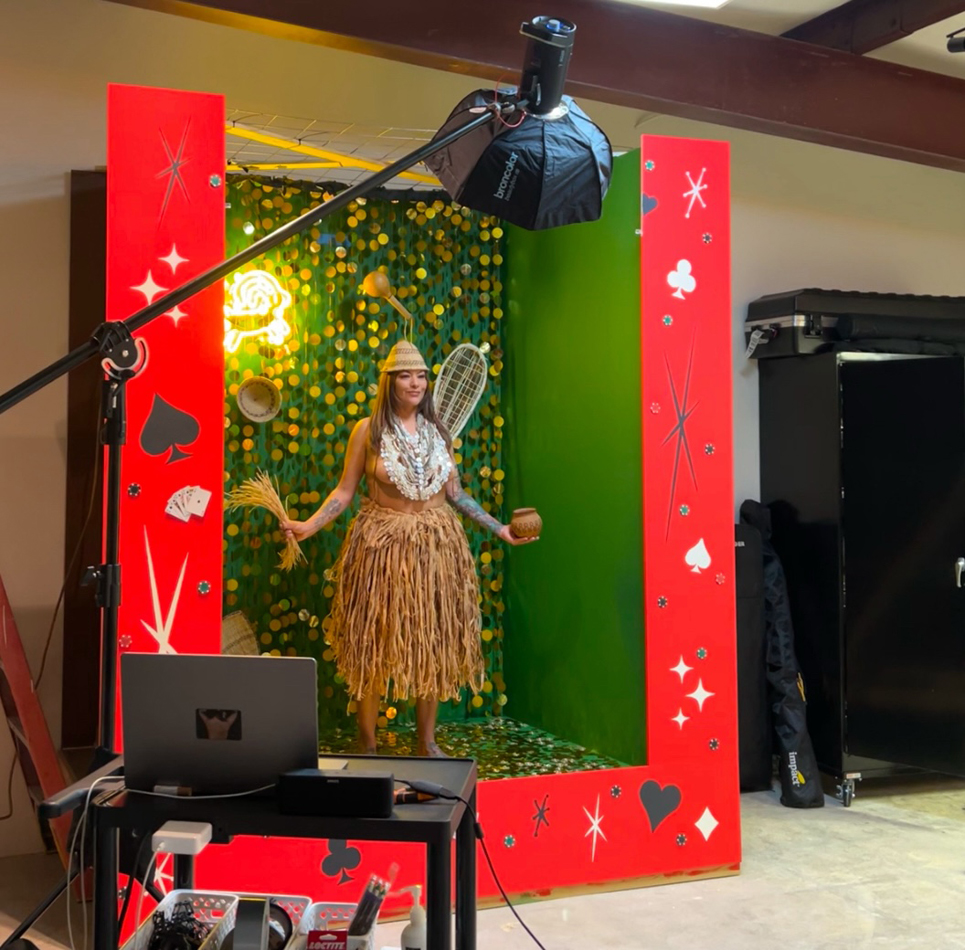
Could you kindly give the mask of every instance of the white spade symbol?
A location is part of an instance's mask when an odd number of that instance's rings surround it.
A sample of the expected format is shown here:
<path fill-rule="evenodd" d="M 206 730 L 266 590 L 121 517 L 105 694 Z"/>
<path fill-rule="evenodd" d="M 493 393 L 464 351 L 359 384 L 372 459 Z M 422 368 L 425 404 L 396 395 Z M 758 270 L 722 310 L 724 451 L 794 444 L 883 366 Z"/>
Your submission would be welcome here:
<path fill-rule="evenodd" d="M 669 285 L 675 289 L 673 296 L 680 299 L 685 299 L 685 293 L 692 293 L 695 289 L 697 284 L 696 280 L 692 274 L 692 265 L 688 260 L 683 259 L 678 261 L 676 269 L 667 275 L 667 281 Z"/>
<path fill-rule="evenodd" d="M 703 539 L 701 538 L 696 545 L 689 550 L 685 556 L 685 561 L 687 565 L 691 567 L 692 572 L 699 574 L 702 570 L 708 568 L 711 563 L 711 558 Z"/>

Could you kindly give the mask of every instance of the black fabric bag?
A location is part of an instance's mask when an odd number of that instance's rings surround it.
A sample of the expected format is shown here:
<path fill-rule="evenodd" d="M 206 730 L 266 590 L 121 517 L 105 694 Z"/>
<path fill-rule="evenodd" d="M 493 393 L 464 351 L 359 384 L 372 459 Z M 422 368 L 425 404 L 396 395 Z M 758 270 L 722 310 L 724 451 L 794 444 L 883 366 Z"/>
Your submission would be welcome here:
<path fill-rule="evenodd" d="M 751 525 L 739 524 L 735 526 L 735 552 L 738 701 L 739 763 L 740 788 L 742 792 L 770 790 L 772 778 L 772 735 L 767 676 L 762 542 L 760 532 Z"/>
<path fill-rule="evenodd" d="M 781 785 L 781 803 L 786 806 L 800 808 L 824 807 L 824 796 L 816 760 L 807 727 L 805 690 L 794 650 L 793 628 L 784 571 L 779 558 L 771 542 L 771 526 L 770 511 L 758 502 L 745 501 L 740 508 L 741 521 L 757 528 L 761 535 L 763 556 L 767 673 L 771 708 L 779 757 L 779 770 Z"/>

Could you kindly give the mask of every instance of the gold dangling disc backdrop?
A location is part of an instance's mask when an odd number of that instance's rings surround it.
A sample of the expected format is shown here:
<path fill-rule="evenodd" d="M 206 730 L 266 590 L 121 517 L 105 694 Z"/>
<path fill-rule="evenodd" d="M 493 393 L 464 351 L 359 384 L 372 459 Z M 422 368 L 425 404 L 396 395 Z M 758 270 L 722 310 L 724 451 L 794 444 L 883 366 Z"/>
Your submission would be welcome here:
<path fill-rule="evenodd" d="M 501 231 L 498 222 L 442 199 L 420 201 L 358 200 L 305 234 L 291 239 L 241 270 L 263 270 L 275 278 L 283 292 L 264 304 L 265 314 L 232 318 L 237 349 L 226 353 L 225 490 L 236 487 L 262 469 L 278 479 L 280 494 L 294 518 L 308 518 L 340 478 L 348 437 L 356 421 L 367 414 L 376 391 L 379 364 L 402 334 L 401 319 L 386 300 L 363 295 L 360 285 L 365 274 L 383 267 L 401 303 L 415 315 L 414 339 L 435 376 L 448 353 L 462 341 L 491 344 L 488 384 L 478 407 L 454 447 L 468 493 L 504 522 L 500 387 L 502 319 Z M 225 615 L 240 610 L 253 627 L 262 653 L 314 656 L 319 662 L 319 703 L 321 732 L 345 725 L 350 707 L 324 634 L 332 592 L 331 572 L 351 517 L 358 509 L 359 497 L 351 511 L 301 545 L 309 563 L 284 573 L 276 567 L 283 542 L 275 518 L 263 509 L 225 513 Z M 507 702 L 501 659 L 504 547 L 473 522 L 464 521 L 480 578 L 483 651 L 487 670 L 481 694 L 441 707 L 440 720 L 499 714 Z M 315 186 L 245 178 L 228 181 L 227 252 L 234 253 L 330 196 Z M 283 396 L 281 413 L 261 425 L 241 415 L 234 399 L 244 380 L 253 376 L 268 377 Z M 378 719 L 381 727 L 411 719 L 408 703 L 385 704 Z M 273 342 L 269 336 L 282 322 L 276 312 L 290 295 L 282 320 L 292 329 L 284 343 Z"/>

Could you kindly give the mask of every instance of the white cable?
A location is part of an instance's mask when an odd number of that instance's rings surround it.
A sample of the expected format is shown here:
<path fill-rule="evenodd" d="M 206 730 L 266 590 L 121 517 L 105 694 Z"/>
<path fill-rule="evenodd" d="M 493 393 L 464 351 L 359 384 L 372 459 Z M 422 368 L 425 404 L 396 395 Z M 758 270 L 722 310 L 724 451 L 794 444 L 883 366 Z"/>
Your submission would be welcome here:
<path fill-rule="evenodd" d="M 194 796 L 196 795 L 182 796 L 174 794 L 136 789 L 127 788 L 126 791 L 130 794 L 146 795 L 150 796 L 173 799 L 184 799 L 185 801 L 212 800 L 247 796 L 272 789 L 276 787 L 276 782 L 271 784 L 241 792 L 206 795 Z"/>
<path fill-rule="evenodd" d="M 144 895 L 148 885 L 148 880 L 154 867 L 157 857 L 157 852 L 153 852 L 142 881 L 137 904 L 134 921 L 134 950 L 138 949 L 138 935 L 140 928 L 140 918 L 143 905 Z M 136 868 L 133 873 L 136 873 Z"/>
<path fill-rule="evenodd" d="M 78 856 L 84 935 L 84 950 L 87 948 L 87 915 L 84 882 L 83 854 L 86 826 L 92 794 L 96 786 L 102 782 L 119 779 L 117 775 L 100 776 L 90 784 L 82 812 L 69 843 L 68 858 L 66 874 L 66 913 L 69 939 L 71 950 L 76 950 L 72 928 L 72 923 L 70 909 L 70 871 L 79 833 L 81 835 L 80 842 L 81 850 Z"/>

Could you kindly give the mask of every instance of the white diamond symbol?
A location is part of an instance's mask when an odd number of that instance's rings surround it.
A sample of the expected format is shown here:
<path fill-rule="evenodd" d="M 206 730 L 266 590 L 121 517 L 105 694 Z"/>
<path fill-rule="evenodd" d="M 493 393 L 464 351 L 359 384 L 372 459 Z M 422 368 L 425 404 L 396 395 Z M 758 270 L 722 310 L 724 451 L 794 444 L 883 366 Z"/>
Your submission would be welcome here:
<path fill-rule="evenodd" d="M 717 827 L 719 823 L 706 806 L 704 811 L 695 825 L 706 841 Z"/>
<path fill-rule="evenodd" d="M 131 287 L 131 289 L 140 292 L 145 296 L 147 304 L 152 303 L 155 297 L 167 289 L 156 284 L 153 278 L 151 270 L 149 270 L 143 284 Z"/>
<path fill-rule="evenodd" d="M 171 266 L 172 273 L 176 272 L 177 268 L 180 263 L 187 262 L 189 260 L 179 255 L 176 249 L 176 245 L 172 245 L 172 251 L 165 257 L 158 258 Z"/>
<path fill-rule="evenodd" d="M 682 730 L 683 724 L 684 722 L 689 720 L 690 717 L 684 715 L 681 708 L 678 712 L 677 716 L 672 717 L 672 721 L 677 722 L 679 728 Z"/>
<path fill-rule="evenodd" d="M 693 669 L 685 663 L 682 654 L 676 667 L 670 668 L 671 672 L 674 672 L 678 674 L 682 683 L 686 673 Z"/>
<path fill-rule="evenodd" d="M 702 680 L 698 680 L 698 687 L 691 693 L 686 695 L 690 698 L 693 698 L 697 703 L 701 712 L 705 700 L 715 694 L 704 689 L 702 684 Z"/>

